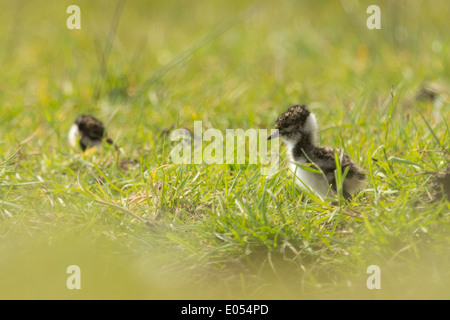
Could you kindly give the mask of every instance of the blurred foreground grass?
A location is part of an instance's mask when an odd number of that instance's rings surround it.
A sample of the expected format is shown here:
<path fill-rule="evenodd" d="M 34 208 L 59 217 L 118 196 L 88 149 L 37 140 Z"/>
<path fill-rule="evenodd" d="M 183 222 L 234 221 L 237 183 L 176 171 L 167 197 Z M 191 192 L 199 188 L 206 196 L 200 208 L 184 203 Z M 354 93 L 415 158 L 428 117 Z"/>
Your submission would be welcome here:
<path fill-rule="evenodd" d="M 366 29 L 367 9 L 374 1 L 168 1 L 160 2 L 130 1 L 76 1 L 81 8 L 82 30 L 67 30 L 66 25 L 68 1 L 0 1 L 0 121 L 0 298 L 76 299 L 265 298 L 278 299 L 323 298 L 450 298 L 449 201 L 430 202 L 430 176 L 421 172 L 442 170 L 448 160 L 449 142 L 449 4 L 445 1 L 378 1 L 382 15 L 382 30 Z M 368 187 L 347 206 L 331 206 L 302 195 L 287 172 L 286 154 L 282 145 L 280 172 L 269 179 L 261 175 L 259 165 L 173 165 L 168 156 L 174 145 L 166 133 L 179 126 L 193 130 L 193 121 L 202 120 L 205 129 L 272 128 L 277 115 L 291 104 L 307 103 L 318 116 L 322 144 L 344 148 L 368 173 Z M 106 122 L 110 134 L 126 152 L 120 155 L 110 147 L 83 155 L 67 146 L 67 132 L 78 113 L 91 113 Z M 415 94 L 425 82 L 438 83 L 443 89 L 437 101 L 415 102 Z M 66 267 L 73 264 L 81 267 L 82 289 L 70 291 L 66 286 Z M 367 266 L 379 264 L 382 274 L 382 290 L 367 290 Z"/>

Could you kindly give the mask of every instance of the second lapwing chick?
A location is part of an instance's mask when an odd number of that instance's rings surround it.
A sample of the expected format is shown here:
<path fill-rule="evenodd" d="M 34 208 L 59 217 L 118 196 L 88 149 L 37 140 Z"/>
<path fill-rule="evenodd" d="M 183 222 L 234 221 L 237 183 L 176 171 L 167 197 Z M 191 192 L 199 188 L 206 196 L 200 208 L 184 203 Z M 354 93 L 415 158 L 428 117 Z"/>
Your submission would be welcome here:
<path fill-rule="evenodd" d="M 112 139 L 107 136 L 105 128 L 102 122 L 94 117 L 90 115 L 79 115 L 71 127 L 69 131 L 69 142 L 73 148 L 74 146 L 75 148 L 78 143 L 81 148 L 84 151 L 89 148 L 101 146 L 104 141 L 110 144 L 114 144 L 113 143 Z"/>
<path fill-rule="evenodd" d="M 296 105 L 291 107 L 277 118 L 275 128 L 279 130 L 269 136 L 268 140 L 278 137 L 287 144 L 289 154 L 291 162 L 291 169 L 296 177 L 296 182 L 302 189 L 309 189 L 323 198 L 336 196 L 337 192 L 337 185 L 335 171 L 337 169 L 335 151 L 337 152 L 338 157 L 342 172 L 348 171 L 343 182 L 342 190 L 344 198 L 351 199 L 352 194 L 358 191 L 362 188 L 365 178 L 361 168 L 356 165 L 348 155 L 337 149 L 317 145 L 318 133 L 318 127 L 315 115 L 304 105 Z M 316 171 L 303 168 L 300 166 L 309 166 Z"/>

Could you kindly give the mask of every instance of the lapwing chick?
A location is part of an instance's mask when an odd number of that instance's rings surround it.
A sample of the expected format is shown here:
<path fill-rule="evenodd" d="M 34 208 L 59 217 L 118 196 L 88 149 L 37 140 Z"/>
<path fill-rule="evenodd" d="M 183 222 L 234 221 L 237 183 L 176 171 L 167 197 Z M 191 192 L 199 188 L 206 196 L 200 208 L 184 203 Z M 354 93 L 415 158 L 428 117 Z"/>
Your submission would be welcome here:
<path fill-rule="evenodd" d="M 275 128 L 279 130 L 269 136 L 268 141 L 278 137 L 287 144 L 289 154 L 291 162 L 290 168 L 296 177 L 295 181 L 302 189 L 311 190 L 323 198 L 330 197 L 335 197 L 337 194 L 337 184 L 335 174 L 335 170 L 337 169 L 335 151 L 337 152 L 342 174 L 348 170 L 343 182 L 342 191 L 345 199 L 350 200 L 352 195 L 363 187 L 365 176 L 361 169 L 354 163 L 348 155 L 344 154 L 340 150 L 316 145 L 318 137 L 318 127 L 316 118 L 314 114 L 310 112 L 306 105 L 296 105 L 291 107 L 277 118 Z M 310 171 L 297 165 L 310 166 L 310 168 L 315 170 Z"/>
<path fill-rule="evenodd" d="M 114 144 L 113 143 L 112 139 L 107 136 L 105 128 L 102 122 L 94 117 L 90 115 L 81 115 L 77 117 L 75 122 L 70 129 L 69 134 L 69 142 L 72 147 L 76 147 L 77 143 L 84 152 L 87 149 L 92 147 L 99 146 L 105 141 L 110 144 Z"/>
<path fill-rule="evenodd" d="M 432 195 L 433 200 L 438 201 L 444 197 L 449 201 L 450 201 L 450 165 L 448 165 L 443 172 L 430 172 L 435 176 L 431 179 L 431 183 Z"/>
<path fill-rule="evenodd" d="M 432 83 L 424 83 L 417 92 L 415 97 L 417 101 L 433 103 L 437 103 L 439 104 L 441 100 L 443 101 L 445 100 L 446 92 L 446 88 L 442 85 L 438 83 L 434 82 L 430 82 Z"/>

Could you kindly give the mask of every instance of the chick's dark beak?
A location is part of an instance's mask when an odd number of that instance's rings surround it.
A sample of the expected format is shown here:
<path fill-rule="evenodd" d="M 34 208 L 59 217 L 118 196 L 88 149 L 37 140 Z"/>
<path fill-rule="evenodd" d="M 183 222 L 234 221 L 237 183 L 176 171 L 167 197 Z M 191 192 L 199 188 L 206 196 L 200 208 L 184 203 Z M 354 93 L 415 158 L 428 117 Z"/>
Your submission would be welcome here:
<path fill-rule="evenodd" d="M 276 138 L 279 137 L 279 130 L 276 129 L 275 131 L 271 133 L 267 139 L 267 140 L 271 140 Z"/>

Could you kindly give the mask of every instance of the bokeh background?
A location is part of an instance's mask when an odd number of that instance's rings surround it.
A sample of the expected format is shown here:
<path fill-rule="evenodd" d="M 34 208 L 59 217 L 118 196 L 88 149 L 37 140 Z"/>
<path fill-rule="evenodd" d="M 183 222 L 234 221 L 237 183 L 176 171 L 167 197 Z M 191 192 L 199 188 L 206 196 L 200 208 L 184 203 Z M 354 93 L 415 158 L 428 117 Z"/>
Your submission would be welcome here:
<path fill-rule="evenodd" d="M 420 153 L 416 150 L 448 150 L 450 47 L 449 1 L 311 1 L 171 1 L 0 0 L 0 230 L 0 298 L 123 299 L 220 298 L 448 298 L 450 293 L 448 264 L 449 216 L 448 201 L 430 207 L 417 200 L 428 193 L 423 171 L 438 171 L 447 158 L 440 153 Z M 342 147 L 377 178 L 376 188 L 354 208 L 370 217 L 380 217 L 372 229 L 367 219 L 356 219 L 306 205 L 284 170 L 272 185 L 287 191 L 271 194 L 274 205 L 267 221 L 264 206 L 264 178 L 254 178 L 252 168 L 245 168 L 237 181 L 228 167 L 177 168 L 170 165 L 169 131 L 180 126 L 192 130 L 194 121 L 202 120 L 205 128 L 271 128 L 277 116 L 291 104 L 308 103 L 318 115 L 322 143 Z M 113 148 L 83 155 L 67 146 L 67 131 L 79 113 L 91 113 L 106 123 L 109 132 L 125 152 L 119 156 Z M 365 267 L 379 263 L 382 271 L 382 291 L 369 291 L 365 286 Z M 67 290 L 65 269 L 72 264 L 81 266 L 82 290 Z M 66 8 L 73 3 L 81 8 L 81 30 L 68 30 Z M 381 8 L 381 30 L 368 30 L 366 8 L 374 3 Z M 435 96 L 418 102 L 416 95 L 427 85 L 432 83 Z M 392 168 L 389 156 L 405 159 L 419 166 Z M 232 218 L 247 210 L 255 213 L 256 220 L 236 221 Z M 322 233 L 328 222 L 341 232 L 339 237 Z M 242 204 L 229 194 L 236 185 L 246 190 L 232 196 L 244 199 Z M 383 170 L 371 161 L 375 157 Z M 317 219 L 313 212 L 326 214 Z M 284 211 L 287 220 L 279 222 Z"/>

